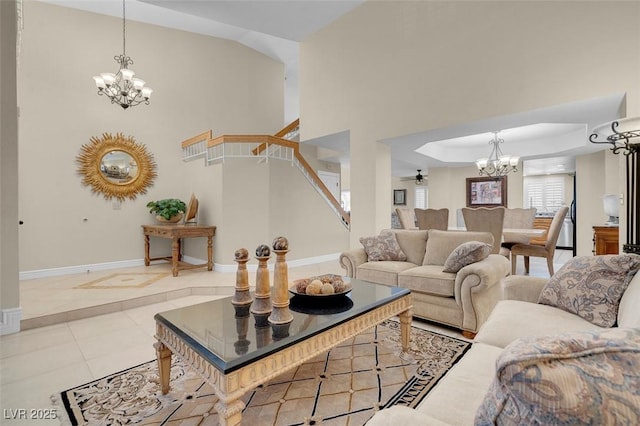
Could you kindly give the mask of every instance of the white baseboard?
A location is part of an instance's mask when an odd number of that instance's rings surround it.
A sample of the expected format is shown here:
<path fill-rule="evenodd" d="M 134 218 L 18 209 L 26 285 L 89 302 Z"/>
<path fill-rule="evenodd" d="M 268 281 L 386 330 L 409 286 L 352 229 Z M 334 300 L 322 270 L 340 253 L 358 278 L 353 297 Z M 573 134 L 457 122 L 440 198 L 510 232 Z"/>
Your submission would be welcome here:
<path fill-rule="evenodd" d="M 144 259 L 134 259 L 132 260 L 80 265 L 64 267 L 29 271 L 21 271 L 19 274 L 19 280 L 25 280 L 55 276 L 83 273 L 94 271 L 106 270 L 140 266 L 144 266 Z"/>
<path fill-rule="evenodd" d="M 11 308 L 7 309 L 2 309 L 1 313 L 0 334 L 1 335 L 16 333 L 20 331 L 20 323 L 22 316 L 22 308 Z"/>
<path fill-rule="evenodd" d="M 139 266 L 144 266 L 144 259 L 135 259 L 131 260 L 72 266 L 56 268 L 27 271 L 20 271 L 19 276 L 20 281 L 25 280 L 55 276 L 83 273 L 90 271 L 95 271 L 115 269 Z M 294 267 L 305 266 L 328 261 L 338 260 L 340 253 L 330 254 L 301 259 L 287 260 L 287 266 Z M 235 272 L 237 269 L 237 264 L 220 264 L 216 263 L 214 266 L 215 271 L 222 272 Z M 188 263 L 197 264 L 207 263 L 205 260 L 189 256 L 183 256 L 183 260 Z M 246 265 L 249 272 L 255 272 L 257 268 L 257 263 L 251 263 Z M 270 267 L 275 262 L 275 258 L 272 256 Z"/>

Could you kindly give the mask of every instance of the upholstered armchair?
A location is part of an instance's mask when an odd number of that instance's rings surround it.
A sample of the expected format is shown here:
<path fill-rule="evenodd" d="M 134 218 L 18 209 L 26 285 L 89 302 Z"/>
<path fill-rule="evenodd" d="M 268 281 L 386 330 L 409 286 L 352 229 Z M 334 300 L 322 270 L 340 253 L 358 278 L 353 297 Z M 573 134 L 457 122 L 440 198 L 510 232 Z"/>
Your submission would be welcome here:
<path fill-rule="evenodd" d="M 447 208 L 439 209 L 425 209 L 415 208 L 414 210 L 417 221 L 418 229 L 423 230 L 433 229 L 442 230 L 448 230 L 448 217 L 449 211 Z"/>
<path fill-rule="evenodd" d="M 501 253 L 501 244 L 503 236 L 503 227 L 505 208 L 503 207 L 488 208 L 484 207 L 476 208 L 463 208 L 462 211 L 467 231 L 484 232 L 489 232 L 493 235 L 494 241 L 492 249 L 492 254 L 502 254 L 508 257 L 508 253 Z"/>
<path fill-rule="evenodd" d="M 554 275 L 554 267 L 553 263 L 556 245 L 564 220 L 569 208 L 565 206 L 558 210 L 555 214 L 547 233 L 547 238 L 544 245 L 530 244 L 516 244 L 511 247 L 511 260 L 512 264 L 511 273 L 515 276 L 517 263 L 517 256 L 524 256 L 525 273 L 529 274 L 529 260 L 531 256 L 546 258 L 550 276 Z"/>
<path fill-rule="evenodd" d="M 504 216 L 503 228 L 508 229 L 526 229 L 533 228 L 536 212 L 536 208 L 530 208 L 526 209 L 522 208 L 506 208 Z M 511 235 L 505 233 L 502 246 L 510 249 L 515 243 L 523 243 L 528 244 L 530 239 L 529 237 L 518 235 Z"/>
<path fill-rule="evenodd" d="M 409 209 L 403 208 L 396 208 L 396 213 L 402 229 L 418 229 L 416 226 L 416 219 L 413 211 Z"/>

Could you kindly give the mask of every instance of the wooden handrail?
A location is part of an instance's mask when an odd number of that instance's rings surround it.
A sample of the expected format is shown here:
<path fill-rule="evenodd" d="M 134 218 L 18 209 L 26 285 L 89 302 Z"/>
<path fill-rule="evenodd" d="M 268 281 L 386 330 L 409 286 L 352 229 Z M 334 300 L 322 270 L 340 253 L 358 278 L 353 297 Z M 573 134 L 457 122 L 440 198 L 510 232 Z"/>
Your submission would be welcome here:
<path fill-rule="evenodd" d="M 298 118 L 275 134 L 274 136 L 279 137 L 283 137 L 289 133 L 297 127 L 299 127 L 299 122 L 300 124 L 299 118 Z"/>
<path fill-rule="evenodd" d="M 297 149 L 297 142 L 292 141 L 269 135 L 221 135 L 209 140 L 207 146 L 212 147 L 224 143 L 259 143 L 266 146 L 269 144 L 274 144 L 284 146 L 295 149 Z"/>
<path fill-rule="evenodd" d="M 338 201 L 307 162 L 299 151 L 297 146 L 294 151 L 295 155 L 298 160 L 309 174 L 326 197 L 340 214 L 342 219 L 346 224 L 350 224 L 350 217 L 344 210 Z"/>
<path fill-rule="evenodd" d="M 186 147 L 202 141 L 204 140 L 208 141 L 212 139 L 212 130 L 209 130 L 202 133 L 188 139 L 184 140 L 181 144 L 182 148 L 186 148 Z"/>
<path fill-rule="evenodd" d="M 282 138 L 290 132 L 297 127 L 299 127 L 299 118 L 298 118 L 275 134 L 274 136 L 280 138 Z M 262 153 L 266 148 L 266 144 L 263 144 L 253 150 L 252 153 L 257 156 L 258 155 Z"/>

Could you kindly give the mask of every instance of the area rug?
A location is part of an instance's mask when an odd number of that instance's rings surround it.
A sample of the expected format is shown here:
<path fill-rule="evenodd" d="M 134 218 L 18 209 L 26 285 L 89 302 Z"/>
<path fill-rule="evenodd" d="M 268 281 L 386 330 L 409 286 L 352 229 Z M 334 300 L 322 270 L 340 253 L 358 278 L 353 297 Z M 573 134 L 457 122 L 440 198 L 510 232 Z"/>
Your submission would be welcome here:
<path fill-rule="evenodd" d="M 389 320 L 259 387 L 246 395 L 242 423 L 248 425 L 363 425 L 380 409 L 395 405 L 416 407 L 438 381 L 462 356 L 470 346 L 468 342 L 415 327 L 411 329 L 410 361 L 401 359 L 400 331 L 398 322 Z M 68 417 L 63 424 L 80 425 L 218 425 L 218 417 L 214 407 L 217 400 L 210 387 L 174 356 L 171 371 L 171 391 L 166 395 L 161 394 L 158 383 L 157 365 L 155 360 L 65 391 L 52 397 L 62 406 Z"/>

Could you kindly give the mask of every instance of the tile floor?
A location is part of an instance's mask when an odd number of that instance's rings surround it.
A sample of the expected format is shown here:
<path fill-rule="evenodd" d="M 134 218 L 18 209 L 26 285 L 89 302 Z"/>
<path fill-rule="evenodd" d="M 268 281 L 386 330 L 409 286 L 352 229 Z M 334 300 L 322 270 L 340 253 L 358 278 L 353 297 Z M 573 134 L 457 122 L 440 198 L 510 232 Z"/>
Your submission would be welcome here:
<path fill-rule="evenodd" d="M 2 413 L 0 425 L 40 424 L 57 425 L 60 421 L 32 418 L 32 414 L 50 414 L 54 407 L 49 397 L 55 393 L 153 359 L 155 355 L 153 347 L 155 327 L 154 313 L 197 303 L 232 294 L 235 281 L 235 273 L 208 272 L 203 270 L 181 271 L 179 277 L 171 277 L 169 265 L 160 263 L 151 266 L 31 280 L 20 282 L 21 300 L 23 311 L 23 331 L 15 334 L 0 336 L 0 406 Z M 336 261 L 289 269 L 290 280 L 324 273 L 343 273 Z M 531 275 L 548 276 L 544 259 L 531 259 Z M 416 325 L 461 338 L 460 334 L 456 331 L 417 321 Z M 572 256 L 570 251 L 557 251 L 555 264 L 557 269 Z M 524 268 L 520 263 L 518 273 Z M 250 273 L 250 283 L 255 281 Z"/>

